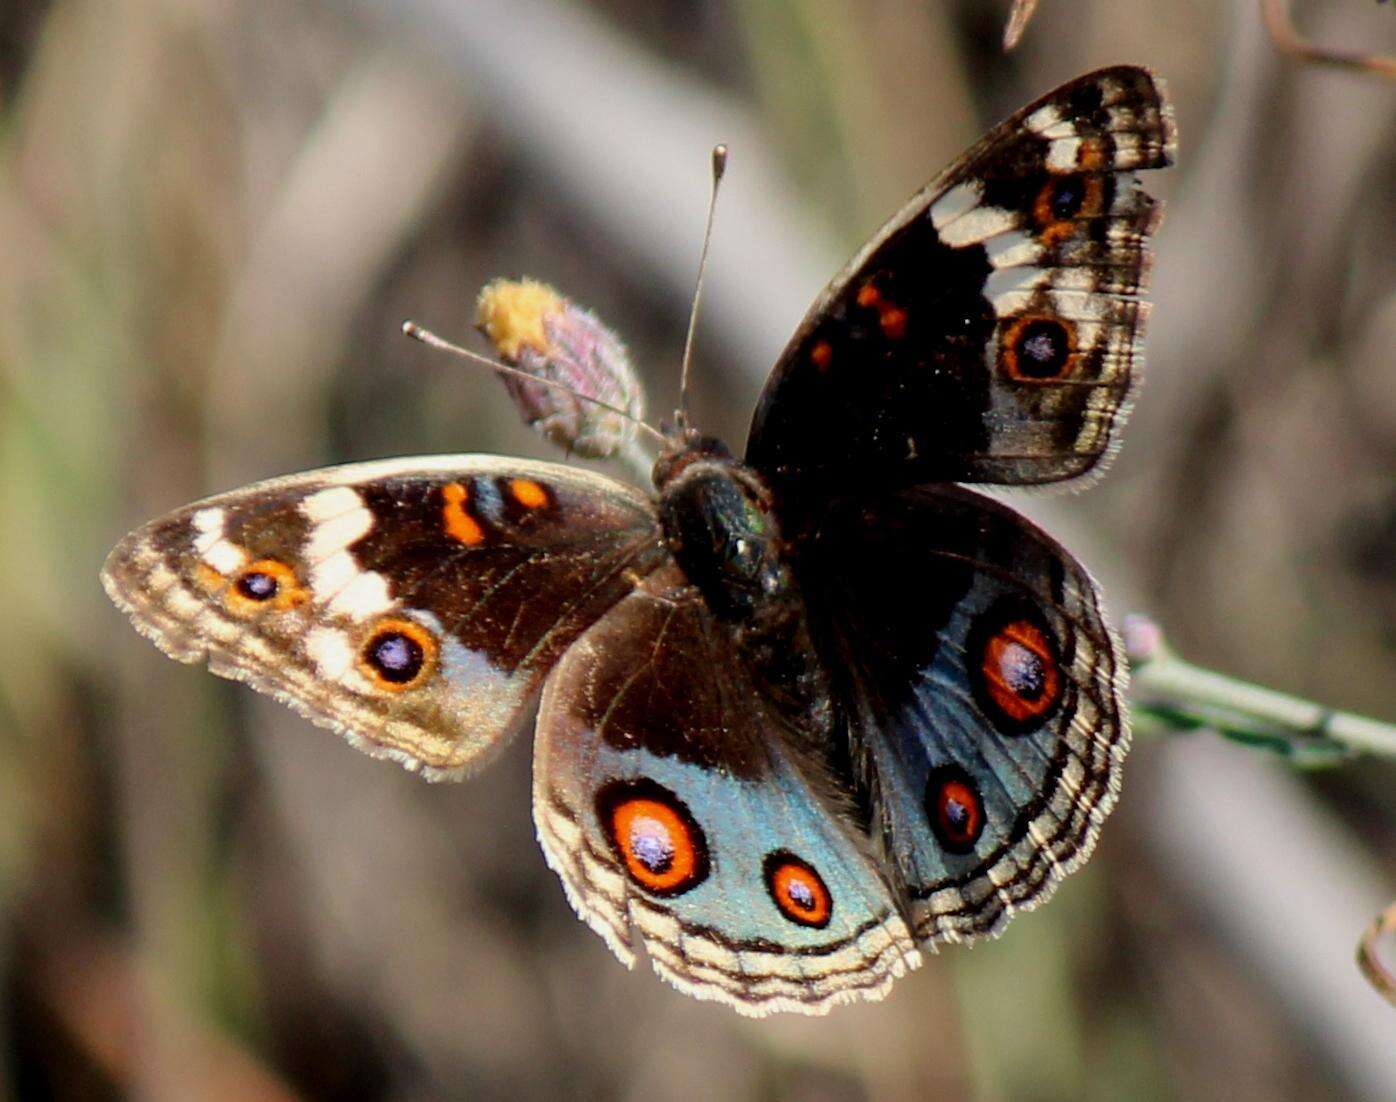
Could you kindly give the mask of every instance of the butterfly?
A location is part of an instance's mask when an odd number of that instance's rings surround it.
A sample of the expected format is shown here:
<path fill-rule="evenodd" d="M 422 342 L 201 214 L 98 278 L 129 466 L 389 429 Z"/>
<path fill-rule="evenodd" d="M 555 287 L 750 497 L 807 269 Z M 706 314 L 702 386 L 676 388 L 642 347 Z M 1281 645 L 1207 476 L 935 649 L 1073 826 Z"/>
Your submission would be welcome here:
<path fill-rule="evenodd" d="M 1087 481 L 1111 456 L 1138 377 L 1150 241 L 1161 214 L 1137 174 L 1172 162 L 1175 130 L 1161 84 L 1147 69 L 1120 66 L 1080 76 L 1014 114 L 909 201 L 822 292 L 771 373 L 754 415 L 744 459 L 680 421 L 654 465 L 653 493 L 565 465 L 481 455 L 389 459 L 276 478 L 182 507 L 126 536 L 111 553 L 102 576 L 109 595 L 164 652 L 272 695 L 366 751 L 439 781 L 474 774 L 536 710 L 532 801 L 538 838 L 574 909 L 628 966 L 642 946 L 658 973 L 681 990 L 755 1016 L 879 997 L 938 944 L 997 934 L 1085 861 L 1116 798 L 1129 739 L 1124 658 L 1088 572 L 1051 537 L 1009 508 L 960 484 L 1031 486 Z"/>

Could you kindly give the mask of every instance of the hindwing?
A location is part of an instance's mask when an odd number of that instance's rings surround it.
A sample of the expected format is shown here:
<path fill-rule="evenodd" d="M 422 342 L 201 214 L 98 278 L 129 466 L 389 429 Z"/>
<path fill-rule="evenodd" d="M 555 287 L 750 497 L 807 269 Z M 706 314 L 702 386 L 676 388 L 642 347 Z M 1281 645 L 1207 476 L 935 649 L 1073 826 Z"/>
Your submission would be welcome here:
<path fill-rule="evenodd" d="M 847 818 L 845 802 L 818 764 L 802 758 L 697 591 L 672 566 L 656 572 L 577 641 L 548 678 L 540 708 L 535 746 L 534 817 L 548 863 L 560 874 L 572 905 L 627 965 L 633 962 L 632 936 L 639 936 L 659 974 L 682 990 L 757 1016 L 782 1009 L 819 1014 L 840 1001 L 880 998 L 896 977 L 920 963 L 898 901 Z"/>
<path fill-rule="evenodd" d="M 1106 623 L 1097 588 L 1084 569 L 1050 537 L 1009 508 L 960 487 L 924 487 L 831 506 L 798 563 L 822 656 L 836 679 L 835 696 L 848 733 L 852 759 L 895 879 L 906 891 L 918 938 L 951 941 L 999 932 L 1012 915 L 1046 900 L 1062 877 L 1084 862 L 1116 797 L 1129 738 L 1125 699 L 1127 669 L 1117 640 Z"/>

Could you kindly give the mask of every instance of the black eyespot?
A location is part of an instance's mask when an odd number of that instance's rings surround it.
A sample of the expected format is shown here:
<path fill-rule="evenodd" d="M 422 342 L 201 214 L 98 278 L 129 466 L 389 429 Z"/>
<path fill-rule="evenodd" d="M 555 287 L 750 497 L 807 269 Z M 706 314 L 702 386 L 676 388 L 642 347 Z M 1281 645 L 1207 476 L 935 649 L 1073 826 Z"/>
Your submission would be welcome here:
<path fill-rule="evenodd" d="M 948 764 L 932 769 L 925 790 L 925 812 L 937 840 L 950 853 L 967 854 L 973 850 L 984 830 L 986 815 L 982 799 L 973 780 L 966 771 L 956 765 Z"/>
<path fill-rule="evenodd" d="M 1051 319 L 1039 318 L 1014 326 L 1011 332 L 1011 374 L 1021 379 L 1037 380 L 1052 379 L 1062 375 L 1068 363 L 1071 351 L 1068 333 L 1060 322 Z"/>
<path fill-rule="evenodd" d="M 1054 219 L 1062 221 L 1074 218 L 1082 208 L 1086 193 L 1083 181 L 1076 177 L 1069 176 L 1054 181 L 1051 187 L 1049 202 L 1050 211 Z"/>
<path fill-rule="evenodd" d="M 436 669 L 440 658 L 440 642 L 424 625 L 405 617 L 392 617 L 378 621 L 360 645 L 357 664 L 360 673 L 378 689 L 396 693 L 411 690 L 426 682 Z"/>
<path fill-rule="evenodd" d="M 424 659 L 424 653 L 419 643 L 404 633 L 394 632 L 385 632 L 374 638 L 367 651 L 366 658 L 382 678 L 396 684 L 404 683 L 412 680 L 420 670 Z"/>
<path fill-rule="evenodd" d="M 266 601 L 276 596 L 279 589 L 279 582 L 272 574 L 250 569 L 237 579 L 236 586 L 239 593 L 250 600 L 259 601 Z"/>

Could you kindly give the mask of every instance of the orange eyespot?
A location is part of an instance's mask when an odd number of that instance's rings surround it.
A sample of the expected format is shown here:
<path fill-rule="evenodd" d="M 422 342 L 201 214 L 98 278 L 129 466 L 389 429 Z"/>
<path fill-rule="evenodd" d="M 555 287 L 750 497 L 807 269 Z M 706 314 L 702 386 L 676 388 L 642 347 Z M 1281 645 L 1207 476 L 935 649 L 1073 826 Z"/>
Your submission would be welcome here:
<path fill-rule="evenodd" d="M 421 684 L 433 670 L 438 656 L 438 643 L 431 633 L 421 625 L 411 620 L 394 618 L 378 621 L 360 648 L 358 666 L 360 671 L 375 687 L 391 692 L 402 692 Z"/>
<path fill-rule="evenodd" d="M 829 340 L 819 340 L 810 350 L 809 357 L 814 366 L 821 372 L 827 370 L 832 360 L 833 350 Z"/>
<path fill-rule="evenodd" d="M 550 498 L 547 490 L 537 482 L 526 478 L 515 478 L 508 481 L 508 489 L 510 494 L 517 503 L 528 509 L 536 509 L 548 505 Z"/>
<path fill-rule="evenodd" d="M 469 492 L 466 486 L 460 483 L 452 482 L 441 488 L 444 501 L 443 514 L 444 526 L 449 536 L 468 546 L 476 546 L 484 542 L 486 538 L 485 532 L 479 521 L 469 512 Z"/>
<path fill-rule="evenodd" d="M 1103 204 L 1104 184 L 1099 176 L 1070 175 L 1052 176 L 1039 191 L 1033 206 L 1033 216 L 1038 228 L 1039 239 L 1050 247 L 1077 234 L 1085 228 L 1082 220 L 1100 215 Z"/>
<path fill-rule="evenodd" d="M 1022 729 L 1029 729 L 1039 724 L 1057 705 L 1062 695 L 1063 679 L 1055 643 L 1039 625 L 1028 619 L 1015 619 L 1004 623 L 988 632 L 978 650 L 978 679 L 985 697 L 999 719 Z"/>
<path fill-rule="evenodd" d="M 925 809 L 928 820 L 938 841 L 949 852 L 963 854 L 971 852 L 982 834 L 986 819 L 984 805 L 971 778 L 959 766 L 947 765 L 932 770 L 925 789 Z"/>
<path fill-rule="evenodd" d="M 597 798 L 598 817 L 612 847 L 633 881 L 650 893 L 661 896 L 674 896 L 689 891 L 707 878 L 709 867 L 707 844 L 703 832 L 685 805 L 671 792 L 656 783 L 643 780 L 613 782 L 602 789 Z"/>
<path fill-rule="evenodd" d="M 882 295 L 872 280 L 867 280 L 859 290 L 856 297 L 857 304 L 866 308 L 876 306 L 881 300 Z"/>
<path fill-rule="evenodd" d="M 1001 372 L 1013 382 L 1030 384 L 1056 381 L 1070 374 L 1076 362 L 1074 328 L 1065 319 L 1036 315 L 1021 315 L 1004 325 L 999 338 L 999 364 Z"/>
<path fill-rule="evenodd" d="M 798 925 L 821 929 L 829 924 L 834 904 L 831 895 L 819 874 L 810 864 L 786 851 L 777 851 L 767 856 L 764 863 L 764 875 L 768 890 L 774 902 L 784 917 Z"/>
<path fill-rule="evenodd" d="M 306 590 L 299 583 L 294 570 L 286 564 L 274 559 L 260 559 L 242 568 L 232 580 L 224 595 L 225 604 L 232 612 L 243 616 L 252 615 L 270 608 L 279 611 L 284 611 L 304 603 L 309 599 Z M 207 585 L 212 579 L 204 579 Z"/>

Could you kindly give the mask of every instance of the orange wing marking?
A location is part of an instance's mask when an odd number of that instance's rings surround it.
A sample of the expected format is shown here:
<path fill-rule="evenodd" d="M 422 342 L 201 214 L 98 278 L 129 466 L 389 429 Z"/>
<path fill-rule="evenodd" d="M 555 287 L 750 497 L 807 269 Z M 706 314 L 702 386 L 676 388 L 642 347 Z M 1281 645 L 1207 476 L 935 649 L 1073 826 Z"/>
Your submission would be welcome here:
<path fill-rule="evenodd" d="M 469 511 L 469 492 L 466 486 L 460 483 L 453 482 L 444 486 L 442 491 L 444 500 L 443 515 L 446 531 L 451 537 L 468 546 L 477 546 L 485 541 L 486 537 L 483 527 Z"/>

